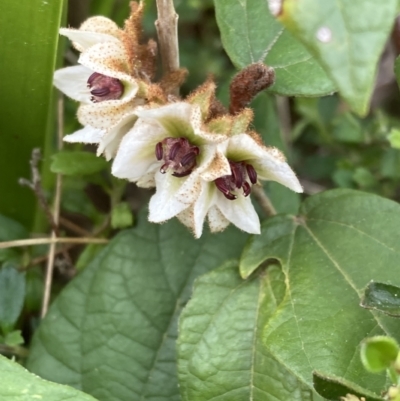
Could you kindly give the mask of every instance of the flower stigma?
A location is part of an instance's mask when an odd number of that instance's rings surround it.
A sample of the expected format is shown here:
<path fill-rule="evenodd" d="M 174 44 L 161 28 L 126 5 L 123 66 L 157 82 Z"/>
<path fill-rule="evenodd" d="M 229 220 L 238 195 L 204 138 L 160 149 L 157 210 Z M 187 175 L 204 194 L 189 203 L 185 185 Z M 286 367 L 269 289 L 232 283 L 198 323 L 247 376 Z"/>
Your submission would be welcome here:
<path fill-rule="evenodd" d="M 238 199 L 236 195 L 231 192 L 243 188 L 243 194 L 246 198 L 251 192 L 251 186 L 257 182 L 257 173 L 253 166 L 243 161 L 241 162 L 234 162 L 229 160 L 231 171 L 231 175 L 227 175 L 220 177 L 214 181 L 216 186 L 223 194 L 227 199 L 232 200 Z M 250 183 L 246 180 L 248 179 Z"/>
<path fill-rule="evenodd" d="M 198 147 L 191 144 L 187 139 L 182 137 L 178 138 L 168 137 L 157 143 L 155 149 L 155 154 L 158 161 L 164 160 L 164 164 L 161 166 L 160 171 L 164 175 L 168 169 L 175 171 L 171 174 L 176 177 L 183 177 L 189 175 L 193 170 L 196 165 L 196 159 L 200 151 Z"/>
<path fill-rule="evenodd" d="M 122 96 L 124 89 L 123 85 L 119 79 L 106 76 L 95 72 L 89 78 L 87 82 L 87 86 L 90 90 L 91 96 L 91 102 L 96 103 L 108 100 L 117 100 Z"/>

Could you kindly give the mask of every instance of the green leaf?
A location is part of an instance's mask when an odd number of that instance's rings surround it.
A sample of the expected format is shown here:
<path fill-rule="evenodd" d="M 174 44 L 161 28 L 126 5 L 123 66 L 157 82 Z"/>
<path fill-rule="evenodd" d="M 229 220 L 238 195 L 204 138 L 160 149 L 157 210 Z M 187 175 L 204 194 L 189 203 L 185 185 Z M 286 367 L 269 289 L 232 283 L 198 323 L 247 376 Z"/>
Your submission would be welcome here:
<path fill-rule="evenodd" d="M 193 279 L 218 266 L 228 259 L 237 258 L 248 236 L 231 227 L 221 234 L 204 233 L 200 240 L 195 240 L 185 227 L 176 221 L 158 225 L 148 223 L 143 216 L 139 216 L 137 228 L 120 232 L 110 243 L 71 283 L 60 295 L 51 307 L 48 314 L 35 335 L 27 365 L 29 369 L 45 378 L 74 386 L 99 398 L 126 401 L 137 399 L 179 400 L 179 390 L 177 385 L 175 340 L 177 336 L 177 317 L 190 296 Z"/>
<path fill-rule="evenodd" d="M 388 139 L 392 148 L 399 149 L 400 149 L 400 130 L 398 129 L 392 129 L 389 134 L 388 137 Z"/>
<path fill-rule="evenodd" d="M 370 189 L 377 185 L 377 180 L 373 174 L 367 169 L 363 167 L 357 167 L 353 174 L 353 179 L 360 187 L 361 188 L 366 189 Z"/>
<path fill-rule="evenodd" d="M 266 349 L 262 341 L 263 328 L 282 300 L 285 292 L 284 276 L 280 267 L 276 264 L 269 266 L 266 271 L 243 282 L 238 272 L 237 263 L 229 263 L 216 270 L 209 273 L 196 280 L 193 296 L 181 315 L 179 326 L 178 352 L 179 358 L 178 366 L 181 392 L 184 401 L 193 400 L 198 401 L 216 399 L 221 401 L 274 400 L 309 401 L 313 399 L 312 389 L 306 387 Z"/>
<path fill-rule="evenodd" d="M 400 287 L 388 284 L 375 282 L 370 282 L 365 290 L 364 295 L 361 301 L 361 306 L 365 308 L 370 309 L 378 310 L 388 315 L 393 316 L 400 317 Z"/>
<path fill-rule="evenodd" d="M 366 391 L 353 383 L 347 381 L 337 377 L 327 376 L 322 373 L 318 372 L 313 372 L 313 381 L 315 390 L 325 399 L 335 401 L 342 399 L 339 397 L 344 397 L 348 394 L 354 395 L 358 397 L 364 397 L 366 401 L 382 401 L 384 398 L 379 397 L 375 394 Z"/>
<path fill-rule="evenodd" d="M 102 244 L 90 244 L 85 247 L 85 248 L 81 253 L 78 258 L 76 262 L 75 267 L 77 271 L 81 271 L 84 270 L 95 257 L 105 246 Z"/>
<path fill-rule="evenodd" d="M 21 224 L 14 220 L 0 214 L 0 241 L 10 241 L 20 239 L 24 239 L 28 237 L 28 231 Z M 11 260 L 17 260 L 19 257 L 20 251 L 10 248 L 5 249 L 0 249 L 0 262 Z"/>
<path fill-rule="evenodd" d="M 319 61 L 336 85 L 341 95 L 357 114 L 364 115 L 368 112 L 370 98 L 372 92 L 379 59 L 391 30 L 396 14 L 397 0 L 389 0 L 378 3 L 374 0 L 339 1 L 335 0 L 285 0 L 279 19 L 294 35 L 306 45 L 309 50 Z"/>
<path fill-rule="evenodd" d="M 8 333 L 7 334 L 4 339 L 4 344 L 5 344 L 10 347 L 16 347 L 16 346 L 24 344 L 24 337 L 23 339 L 21 330 L 16 330 Z"/>
<path fill-rule="evenodd" d="M 58 153 L 57 153 L 52 156 L 51 171 L 55 173 L 66 175 L 90 175 L 101 171 L 107 168 L 108 164 L 104 158 L 98 157 L 94 154 L 90 152 L 80 151 L 63 151 Z"/>
<path fill-rule="evenodd" d="M 395 362 L 399 352 L 399 348 L 397 342 L 393 338 L 385 336 L 376 336 L 371 338 L 366 339 L 362 344 L 361 349 L 361 359 L 366 369 L 372 372 L 379 372 L 390 368 Z"/>
<path fill-rule="evenodd" d="M 318 63 L 298 40 L 293 37 L 271 14 L 266 0 L 214 0 L 217 20 L 221 34 L 224 47 L 235 66 L 241 69 L 252 63 L 261 61 L 274 68 L 276 75 L 276 81 L 269 91 L 288 96 L 319 96 L 335 91 L 334 85 Z"/>
<path fill-rule="evenodd" d="M 24 401 L 29 400 L 52 401 L 64 401 L 68 399 L 68 401 L 95 401 L 94 398 L 75 389 L 67 386 L 46 381 L 30 373 L 20 365 L 0 355 L 0 375 L 1 379 L 0 394 L 1 401 Z"/>
<path fill-rule="evenodd" d="M 125 228 L 132 226 L 134 221 L 132 211 L 127 202 L 122 202 L 113 207 L 111 215 L 111 224 L 112 228 L 116 229 L 120 229 Z"/>
<path fill-rule="evenodd" d="M 16 218 L 28 227 L 32 226 L 36 205 L 35 198 L 31 190 L 18 184 L 19 177 L 30 177 L 29 162 L 33 148 L 38 147 L 44 149 L 47 133 L 53 135 L 51 93 L 52 95 L 52 78 L 55 65 L 59 26 L 63 7 L 63 0 L 44 1 L 40 0 L 30 0 L 24 3 L 12 0 L 2 0 L 0 18 L 2 45 L 0 67 L 0 74 L 2 78 L 0 106 L 0 130 L 2 141 L 0 152 L 0 169 L 3 173 L 0 182 L 0 211 L 12 218 Z"/>
<path fill-rule="evenodd" d="M 388 335 L 400 340 L 400 329 L 397 320 L 360 308 L 359 305 L 363 290 L 372 279 L 399 285 L 398 265 L 400 249 L 400 206 L 396 203 L 378 196 L 357 191 L 340 189 L 325 192 L 308 198 L 301 207 L 299 217 L 277 216 L 263 223 L 261 235 L 251 237 L 241 257 L 240 268 L 242 277 L 248 277 L 261 265 L 272 259 L 280 261 L 285 277 L 286 289 L 285 296 L 277 311 L 264 327 L 263 340 L 269 352 L 304 383 L 311 385 L 312 372 L 317 371 L 349 381 L 368 391 L 378 394 L 385 388 L 386 378 L 383 373 L 373 375 L 365 371 L 359 356 L 361 343 L 364 338 L 376 335 Z"/>
<path fill-rule="evenodd" d="M 0 270 L 0 326 L 4 333 L 6 333 L 11 329 L 12 329 L 20 314 L 23 306 L 25 293 L 25 276 L 23 273 L 19 273 L 11 264 L 5 264 Z"/>

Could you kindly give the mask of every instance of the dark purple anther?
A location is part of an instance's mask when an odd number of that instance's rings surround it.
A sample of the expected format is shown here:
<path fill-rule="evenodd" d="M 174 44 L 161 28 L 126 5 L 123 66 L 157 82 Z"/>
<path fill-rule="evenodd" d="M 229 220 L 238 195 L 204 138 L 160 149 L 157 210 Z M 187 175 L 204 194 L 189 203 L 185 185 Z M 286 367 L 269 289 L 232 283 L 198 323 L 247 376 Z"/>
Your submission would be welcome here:
<path fill-rule="evenodd" d="M 120 80 L 97 73 L 93 73 L 89 78 L 87 82 L 88 87 L 92 96 L 91 99 L 93 103 L 109 100 L 114 100 L 118 99 L 122 96 L 124 89 L 123 85 Z"/>
<path fill-rule="evenodd" d="M 237 162 L 229 161 L 230 166 L 231 170 L 231 174 L 223 176 L 219 178 L 214 181 L 217 187 L 223 194 L 227 199 L 232 200 L 237 199 L 237 196 L 231 192 L 242 188 L 244 197 L 247 197 L 251 192 L 251 184 L 256 184 L 257 180 L 257 175 L 256 171 L 252 165 L 245 162 Z M 249 179 L 251 183 L 248 182 L 247 179 Z"/>
<path fill-rule="evenodd" d="M 160 142 L 156 144 L 155 152 L 157 160 L 162 160 L 163 156 L 163 147 L 161 142 Z"/>
<path fill-rule="evenodd" d="M 257 173 L 253 166 L 250 164 L 246 164 L 246 168 L 248 176 L 252 184 L 255 184 L 257 181 Z"/>
<path fill-rule="evenodd" d="M 172 175 L 176 177 L 183 177 L 190 174 L 196 166 L 196 158 L 200 151 L 198 147 L 193 145 L 185 138 L 177 138 L 169 137 L 156 144 L 155 152 L 157 160 L 163 160 L 164 163 L 160 169 L 161 173 L 165 174 L 169 168 L 172 172 Z"/>

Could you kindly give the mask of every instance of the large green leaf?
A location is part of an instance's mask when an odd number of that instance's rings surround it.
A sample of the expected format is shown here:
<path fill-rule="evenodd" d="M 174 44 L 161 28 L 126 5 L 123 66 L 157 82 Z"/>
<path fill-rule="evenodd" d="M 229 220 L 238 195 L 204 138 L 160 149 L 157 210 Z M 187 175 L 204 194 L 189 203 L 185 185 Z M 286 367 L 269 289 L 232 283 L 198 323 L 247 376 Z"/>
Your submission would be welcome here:
<path fill-rule="evenodd" d="M 284 276 L 279 266 L 275 265 L 245 281 L 239 276 L 237 263 L 230 263 L 200 278 L 196 282 L 193 297 L 181 315 L 178 345 L 179 361 L 178 365 L 181 390 L 184 401 L 195 401 L 217 399 L 221 401 L 273 400 L 308 401 L 313 400 L 313 391 L 306 386 L 271 354 L 262 343 L 262 334 L 264 326 L 276 311 L 277 306 L 281 303 L 285 293 Z M 314 401 L 320 398 L 314 393 Z"/>
<path fill-rule="evenodd" d="M 83 151 L 60 151 L 52 156 L 51 172 L 67 175 L 88 175 L 100 172 L 109 166 L 107 162 L 104 158 L 97 157 L 94 153 Z"/>
<path fill-rule="evenodd" d="M 270 13 L 267 0 L 214 0 L 217 20 L 222 37 L 224 47 L 232 61 L 237 68 L 243 68 L 249 64 L 261 61 L 275 68 L 276 80 L 270 91 L 278 94 L 287 95 L 318 96 L 329 93 L 335 90 L 334 85 L 322 68 L 301 43 L 288 32 L 283 27 Z"/>
<path fill-rule="evenodd" d="M 396 15 L 397 0 L 387 0 L 383 2 L 377 2 L 373 0 L 323 0 L 285 0 L 279 19 L 297 38 L 301 40 L 318 60 L 335 83 L 341 95 L 355 111 L 362 115 L 367 114 L 377 68 L 378 61 L 388 37 Z"/>
<path fill-rule="evenodd" d="M 0 211 L 10 217 L 16 218 L 29 227 L 33 222 L 35 207 L 34 196 L 29 189 L 21 187 L 18 183 L 19 177 L 30 177 L 29 164 L 32 149 L 36 147 L 44 149 L 47 130 L 54 133 L 54 127 L 48 122 L 51 106 L 52 76 L 55 64 L 59 28 L 63 5 L 63 0 L 41 1 L 43 0 L 31 0 L 23 2 L 11 0 L 2 0 L 0 8 L 1 44 L 0 71 L 1 82 L 0 115 L 0 135 L 3 143 L 0 149 L 0 168 L 2 175 L 0 182 Z"/>
<path fill-rule="evenodd" d="M 179 392 L 177 384 L 175 340 L 177 336 L 177 317 L 190 295 L 193 280 L 198 276 L 216 267 L 228 259 L 238 258 L 247 236 L 232 227 L 221 234 L 213 235 L 206 233 L 199 240 L 195 240 L 185 227 L 174 221 L 160 226 L 149 223 L 140 218 L 138 228 L 121 232 L 57 298 L 35 336 L 27 366 L 34 372 L 45 378 L 77 387 L 104 401 L 129 401 L 137 399 L 179 400 Z"/>
<path fill-rule="evenodd" d="M 308 198 L 300 210 L 300 217 L 278 216 L 265 223 L 260 236 L 253 236 L 247 245 L 242 256 L 240 270 L 243 277 L 247 277 L 261 264 L 270 259 L 279 260 L 285 275 L 286 292 L 276 312 L 264 327 L 263 340 L 269 352 L 304 383 L 312 387 L 312 373 L 316 370 L 330 376 L 341 378 L 348 382 L 352 382 L 368 391 L 378 394 L 385 388 L 385 375 L 372 375 L 366 372 L 360 361 L 360 343 L 366 337 L 385 333 L 400 339 L 400 327 L 397 320 L 363 309 L 359 305 L 365 287 L 371 279 L 400 284 L 398 270 L 400 234 L 398 228 L 400 224 L 400 206 L 396 203 L 371 194 L 348 190 L 333 190 Z"/>
<path fill-rule="evenodd" d="M 0 214 L 0 241 L 10 241 L 19 239 L 23 239 L 28 237 L 28 232 L 25 227 L 16 221 Z M 21 252 L 17 249 L 9 248 L 0 249 L 0 262 L 8 260 L 17 260 Z"/>
<path fill-rule="evenodd" d="M 0 393 L 0 397 L 2 401 L 25 401 L 29 400 L 52 401 L 96 401 L 93 397 L 70 387 L 46 381 L 30 373 L 20 365 L 0 355 L 0 376 L 1 380 Z"/>
<path fill-rule="evenodd" d="M 0 270 L 0 332 L 7 333 L 12 329 L 20 314 L 24 303 L 25 293 L 25 274 L 18 271 L 12 264 L 6 263 Z"/>

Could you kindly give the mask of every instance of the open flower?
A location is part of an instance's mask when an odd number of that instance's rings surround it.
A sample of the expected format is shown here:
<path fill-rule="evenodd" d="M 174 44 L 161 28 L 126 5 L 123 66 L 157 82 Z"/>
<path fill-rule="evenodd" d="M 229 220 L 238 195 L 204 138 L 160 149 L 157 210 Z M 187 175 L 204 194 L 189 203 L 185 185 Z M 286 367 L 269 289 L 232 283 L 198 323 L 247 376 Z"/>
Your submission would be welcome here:
<path fill-rule="evenodd" d="M 137 32 L 139 31 L 137 15 L 142 12 L 142 5 L 136 5 L 133 10 L 132 17 L 126 21 L 126 31 L 119 29 L 113 21 L 103 17 L 94 17 L 89 19 L 78 29 L 60 29 L 60 33 L 71 39 L 75 48 L 82 52 L 78 60 L 79 65 L 60 69 L 54 73 L 54 85 L 68 96 L 81 103 L 78 110 L 78 120 L 85 128 L 63 138 L 69 142 L 78 142 L 99 144 L 98 155 L 104 153 L 107 159 L 114 157 L 122 137 L 131 127 L 137 118 L 135 114 L 136 109 L 145 103 L 145 99 L 148 95 L 147 90 L 150 86 L 142 79 L 142 75 L 148 79 L 150 64 L 149 59 L 155 57 L 155 47 L 139 44 Z"/>
<path fill-rule="evenodd" d="M 296 176 L 287 163 L 281 152 L 274 148 L 265 147 L 258 136 L 243 133 L 233 136 L 219 146 L 214 160 L 202 174 L 201 191 L 194 204 L 184 210 L 178 217 L 184 224 L 191 228 L 198 239 L 201 235 L 205 218 L 207 217 L 211 231 L 216 232 L 224 229 L 231 223 L 244 231 L 254 234 L 260 234 L 260 224 L 259 219 L 250 199 L 251 188 L 259 180 L 271 180 L 279 182 L 296 192 L 303 192 L 302 188 Z M 228 168 L 228 174 L 225 173 Z"/>
<path fill-rule="evenodd" d="M 112 173 L 119 178 L 125 178 L 143 187 L 149 187 L 156 186 L 156 192 L 151 199 L 149 207 L 149 220 L 153 222 L 163 222 L 175 216 L 194 203 L 201 190 L 201 175 L 210 165 L 215 158 L 215 154 L 218 144 L 226 140 L 227 136 L 206 131 L 202 123 L 201 111 L 199 107 L 185 102 L 179 102 L 156 108 L 136 111 L 139 119 L 131 130 L 125 136 L 122 141 L 112 167 Z"/>

